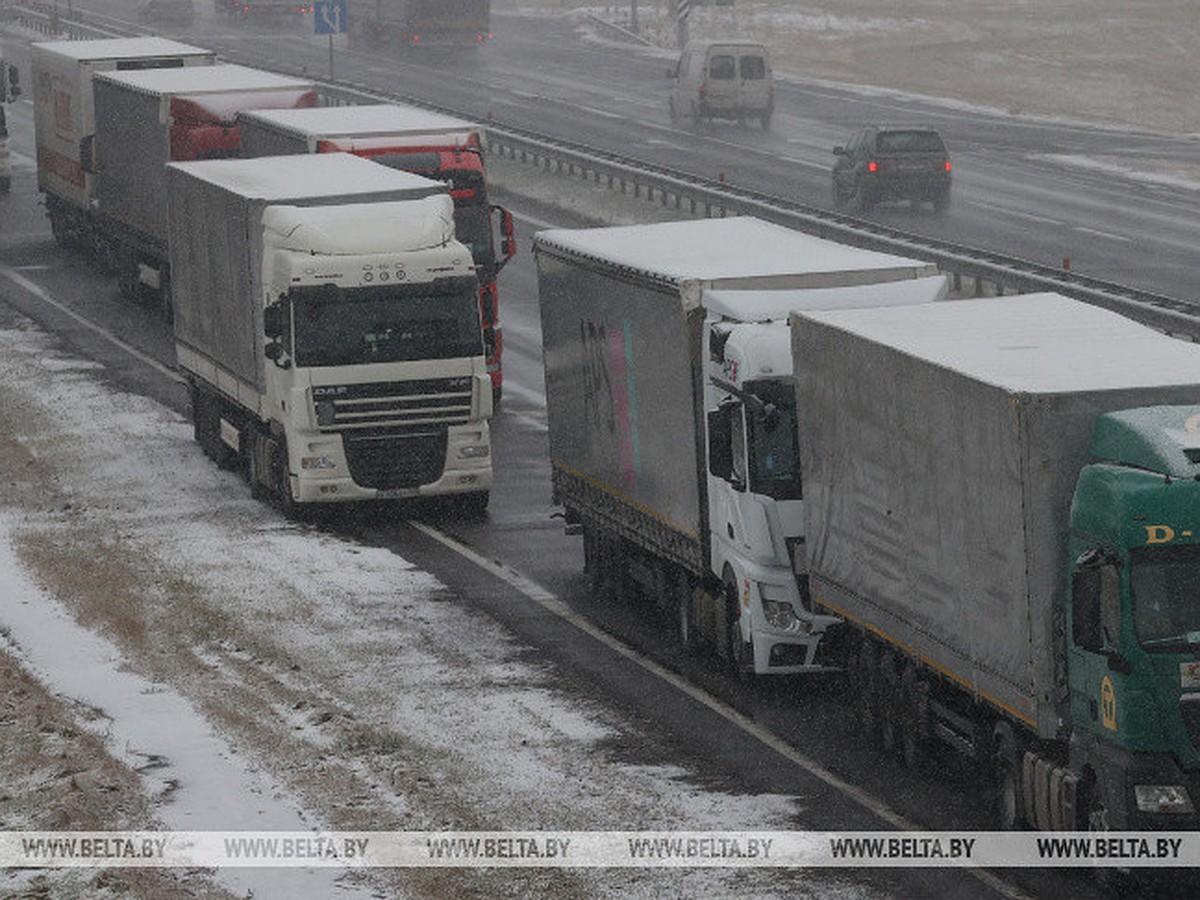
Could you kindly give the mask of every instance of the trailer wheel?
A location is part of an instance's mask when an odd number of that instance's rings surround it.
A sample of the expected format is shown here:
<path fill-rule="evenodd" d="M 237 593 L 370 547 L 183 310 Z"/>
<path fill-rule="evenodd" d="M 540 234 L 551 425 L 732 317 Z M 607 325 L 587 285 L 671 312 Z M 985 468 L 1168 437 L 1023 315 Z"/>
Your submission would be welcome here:
<path fill-rule="evenodd" d="M 876 705 L 877 657 L 875 648 L 872 642 L 864 636 L 851 663 L 851 688 L 853 692 L 853 708 L 856 730 L 860 735 L 873 740 L 877 724 L 877 714 Z"/>
<path fill-rule="evenodd" d="M 695 631 L 693 619 L 693 603 L 690 591 L 685 584 L 681 589 L 676 591 L 677 606 L 676 636 L 680 647 L 687 652 L 694 648 L 695 641 Z"/>
<path fill-rule="evenodd" d="M 900 704 L 900 682 L 895 654 L 885 651 L 881 656 L 879 667 L 877 706 L 879 713 L 879 732 L 880 746 L 886 754 L 893 754 L 898 748 L 898 708 Z"/>
<path fill-rule="evenodd" d="M 993 730 L 993 799 L 997 823 L 1000 829 L 1006 831 L 1025 830 L 1027 821 L 1027 812 L 1024 808 L 1024 794 L 1022 786 L 1021 756 L 1017 741 L 1010 726 L 1002 721 Z"/>
<path fill-rule="evenodd" d="M 909 664 L 905 669 L 900 679 L 899 702 L 898 741 L 900 754 L 905 766 L 911 770 L 918 770 L 923 763 L 925 750 L 924 742 L 928 729 L 929 703 L 929 685 L 919 677 L 915 666 Z"/>

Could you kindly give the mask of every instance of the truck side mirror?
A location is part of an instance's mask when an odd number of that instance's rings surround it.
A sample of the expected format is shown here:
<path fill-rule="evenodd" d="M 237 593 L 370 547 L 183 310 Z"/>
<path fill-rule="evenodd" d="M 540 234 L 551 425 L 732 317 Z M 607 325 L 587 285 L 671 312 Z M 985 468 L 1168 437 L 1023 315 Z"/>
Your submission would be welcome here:
<path fill-rule="evenodd" d="M 832 151 L 835 156 L 840 156 L 845 155 L 846 152 L 844 146 L 839 145 L 834 147 Z"/>
<path fill-rule="evenodd" d="M 717 409 L 709 412 L 707 416 L 708 428 L 709 470 L 713 476 L 730 481 L 733 472 L 731 443 L 732 421 L 732 406 L 722 406 Z"/>
<path fill-rule="evenodd" d="M 80 141 L 79 146 L 79 151 L 80 167 L 86 173 L 95 175 L 98 171 L 98 166 L 95 151 L 95 134 L 84 136 Z"/>
<path fill-rule="evenodd" d="M 277 302 L 266 306 L 263 311 L 263 327 L 265 337 L 274 341 L 282 337 L 286 329 L 286 320 L 282 306 Z"/>
<path fill-rule="evenodd" d="M 1120 619 L 1120 577 L 1116 561 L 1105 557 L 1099 550 L 1088 550 L 1077 560 L 1071 583 L 1072 637 L 1075 644 L 1087 652 L 1100 653 L 1110 647 L 1115 653 L 1121 642 Z"/>
<path fill-rule="evenodd" d="M 1100 605 L 1100 578 L 1099 567 L 1095 565 L 1085 565 L 1076 569 L 1072 576 L 1071 602 L 1072 614 L 1072 638 L 1075 645 L 1088 652 L 1099 652 L 1103 645 Z"/>
<path fill-rule="evenodd" d="M 497 272 L 511 259 L 517 254 L 517 243 L 515 237 L 514 219 L 510 211 L 498 205 L 492 205 L 491 209 L 498 213 L 500 221 L 502 259 L 497 262 Z"/>
<path fill-rule="evenodd" d="M 291 362 L 286 357 L 286 351 L 282 344 L 276 340 L 270 340 L 264 347 L 264 355 L 266 359 L 270 360 L 278 367 L 284 369 L 290 368 Z"/>

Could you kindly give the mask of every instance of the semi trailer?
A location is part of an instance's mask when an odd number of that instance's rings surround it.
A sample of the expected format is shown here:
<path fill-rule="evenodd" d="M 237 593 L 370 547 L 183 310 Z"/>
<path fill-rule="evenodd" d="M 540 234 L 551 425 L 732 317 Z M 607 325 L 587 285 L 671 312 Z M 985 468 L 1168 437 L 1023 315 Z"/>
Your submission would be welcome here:
<path fill-rule="evenodd" d="M 210 66 L 217 62 L 214 52 L 158 37 L 138 37 L 32 43 L 31 60 L 38 190 L 44 194 L 46 208 L 55 240 L 63 246 L 74 246 L 92 254 L 97 250 L 94 211 L 97 177 L 86 169 L 81 158 L 81 143 L 96 132 L 92 79 L 98 72 Z"/>
<path fill-rule="evenodd" d="M 96 177 L 92 219 L 97 253 L 103 267 L 117 272 L 123 294 L 160 300 L 169 315 L 171 304 L 166 226 L 169 195 L 164 166 L 169 162 L 237 157 L 239 153 L 237 113 L 248 108 L 314 106 L 318 99 L 311 82 L 236 65 L 221 64 L 205 67 L 102 72 L 94 76 L 95 135 L 83 140 L 83 166 Z"/>

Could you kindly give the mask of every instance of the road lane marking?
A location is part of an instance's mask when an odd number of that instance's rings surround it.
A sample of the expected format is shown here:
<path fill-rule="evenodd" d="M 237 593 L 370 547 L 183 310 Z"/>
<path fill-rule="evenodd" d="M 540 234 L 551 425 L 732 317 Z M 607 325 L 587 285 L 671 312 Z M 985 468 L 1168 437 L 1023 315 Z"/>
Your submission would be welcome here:
<path fill-rule="evenodd" d="M 1079 232 L 1095 236 L 1112 241 L 1131 244 L 1134 243 L 1133 239 L 1125 236 L 1103 231 L 1081 226 L 1078 226 L 1074 229 Z"/>
<path fill-rule="evenodd" d="M 72 319 L 79 324 L 110 341 L 110 342 L 176 383 L 182 384 L 186 381 L 178 372 L 144 353 L 93 321 L 79 314 L 55 299 L 44 289 L 7 265 L 0 265 L 0 275 Z"/>
<path fill-rule="evenodd" d="M 487 558 L 456 539 L 423 522 L 409 521 L 412 527 L 504 582 L 543 608 L 703 706 L 832 788 L 840 792 L 899 831 L 924 831 L 921 826 L 896 812 L 863 789 L 843 779 L 812 758 L 801 752 L 727 704 L 615 638 L 574 611 L 555 595 L 511 568 Z M 969 868 L 961 870 L 1011 900 L 1031 900 L 1026 894 L 987 871 Z"/>

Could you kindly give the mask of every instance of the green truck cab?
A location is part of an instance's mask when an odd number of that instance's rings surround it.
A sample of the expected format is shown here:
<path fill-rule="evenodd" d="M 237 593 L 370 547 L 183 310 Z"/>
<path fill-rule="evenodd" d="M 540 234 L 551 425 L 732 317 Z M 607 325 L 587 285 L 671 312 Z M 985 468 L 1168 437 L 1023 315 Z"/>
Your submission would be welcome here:
<path fill-rule="evenodd" d="M 1194 803 L 1200 791 L 1200 562 L 1200 406 L 1164 406 L 1107 413 L 1097 418 L 1092 445 L 1094 463 L 1081 470 L 1072 506 L 1068 556 L 1071 562 L 1067 661 L 1072 723 L 1071 769 L 1081 774 L 1079 824 L 1091 828 L 1191 830 L 1199 826 Z"/>

